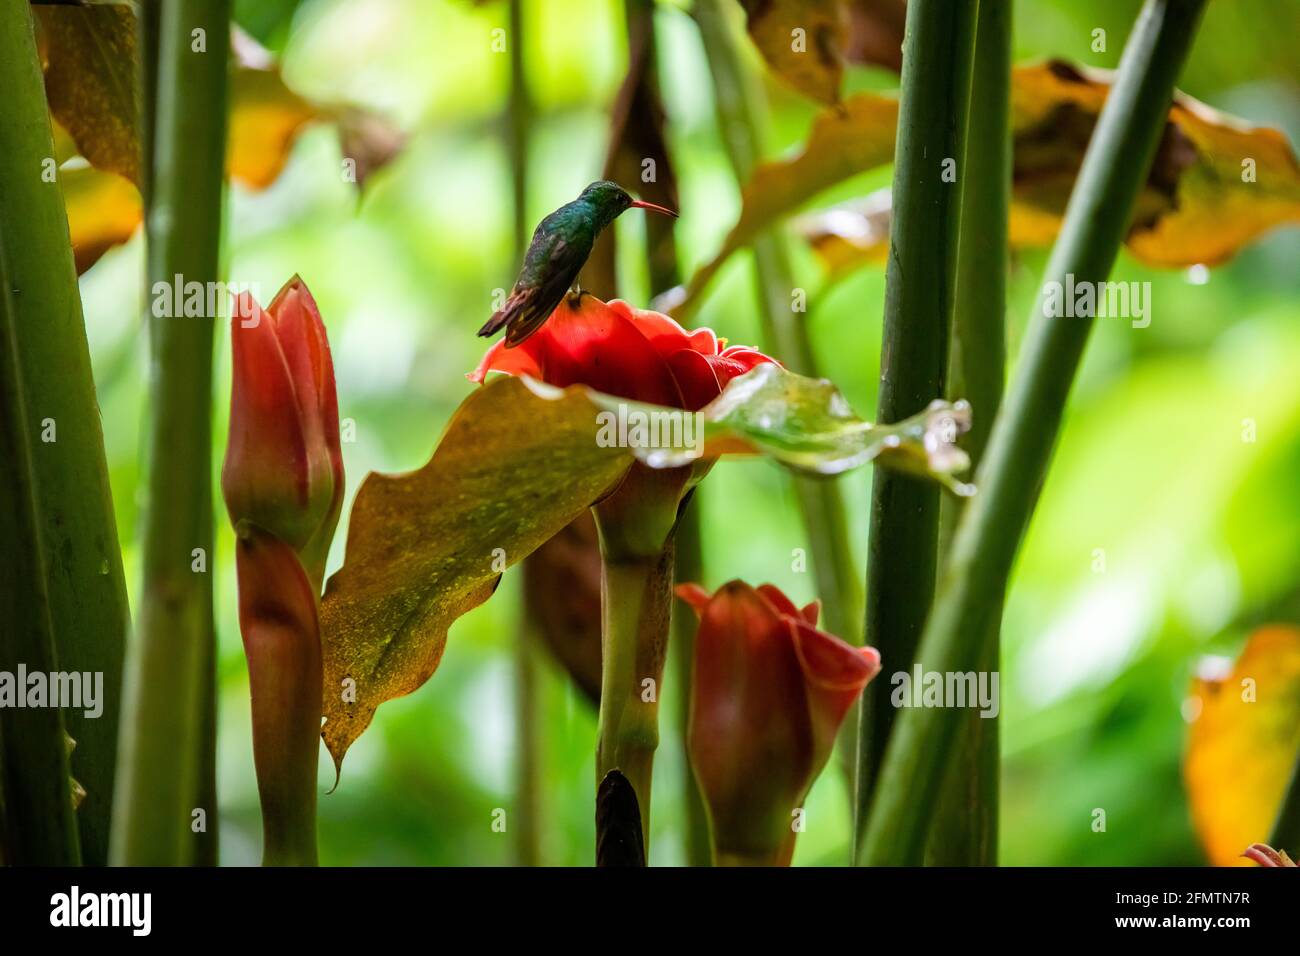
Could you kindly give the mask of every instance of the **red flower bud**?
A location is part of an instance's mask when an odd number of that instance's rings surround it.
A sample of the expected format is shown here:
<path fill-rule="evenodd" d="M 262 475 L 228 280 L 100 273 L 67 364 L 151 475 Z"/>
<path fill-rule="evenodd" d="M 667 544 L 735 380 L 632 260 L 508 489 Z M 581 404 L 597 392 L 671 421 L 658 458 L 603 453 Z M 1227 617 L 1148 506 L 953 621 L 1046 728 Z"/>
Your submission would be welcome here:
<path fill-rule="evenodd" d="M 481 383 L 490 370 L 529 376 L 561 388 L 579 383 L 616 397 L 696 411 L 717 397 L 729 381 L 762 363 L 776 361 L 756 350 L 742 346 L 727 347 L 709 328 L 687 331 L 673 319 L 657 312 L 635 309 L 619 299 L 607 303 L 587 293 L 577 299 L 566 297 L 538 332 L 511 349 L 502 340 L 491 347 L 469 379 Z"/>
<path fill-rule="evenodd" d="M 676 593 L 701 616 L 695 652 L 688 744 L 692 764 L 709 812 L 717 862 L 788 864 L 793 853 L 798 809 L 830 756 L 840 724 L 864 687 L 880 670 L 880 656 L 873 647 L 857 648 L 816 628 L 818 606 L 815 602 L 800 610 L 778 589 L 768 584 L 755 589 L 740 581 L 731 581 L 710 597 L 698 584 L 680 585 Z"/>
<path fill-rule="evenodd" d="M 233 381 L 228 445 L 222 473 L 222 491 L 234 526 L 247 521 L 277 536 L 297 552 L 314 583 L 319 587 L 329 546 L 341 510 L 344 484 L 334 372 L 325 330 L 316 304 L 303 281 L 295 275 L 263 311 L 247 292 L 237 298 L 232 319 Z"/>

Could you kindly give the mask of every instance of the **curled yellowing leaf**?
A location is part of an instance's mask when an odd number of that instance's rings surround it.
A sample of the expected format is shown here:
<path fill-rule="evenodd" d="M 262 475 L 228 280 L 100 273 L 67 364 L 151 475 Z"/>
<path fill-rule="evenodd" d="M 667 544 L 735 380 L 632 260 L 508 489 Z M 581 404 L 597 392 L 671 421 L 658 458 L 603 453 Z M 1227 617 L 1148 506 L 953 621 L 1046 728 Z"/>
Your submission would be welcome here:
<path fill-rule="evenodd" d="M 141 223 L 142 209 L 138 191 L 129 181 L 114 173 L 84 165 L 65 167 L 58 171 L 58 179 L 64 198 L 76 268 L 79 275 L 86 271 L 109 249 L 130 239 Z"/>
<path fill-rule="evenodd" d="M 45 56 L 45 87 L 51 115 L 69 132 L 79 152 L 96 167 L 117 173 L 139 186 L 139 152 L 137 134 L 138 101 L 136 91 L 136 37 L 134 9 L 125 5 L 56 6 L 33 6 L 40 25 Z"/>
<path fill-rule="evenodd" d="M 1133 255 L 1149 265 L 1172 268 L 1223 262 L 1267 230 L 1279 225 L 1300 222 L 1300 170 L 1293 150 L 1280 131 L 1249 126 L 1179 92 L 1175 97 L 1150 175 L 1138 198 L 1126 244 Z M 1014 141 L 1013 197 L 1009 220 L 1010 242 L 1017 247 L 1047 246 L 1055 239 L 1085 150 L 1114 75 L 1051 61 L 1016 67 L 1012 77 L 1012 122 Z M 892 161 L 897 120 L 897 100 L 864 92 L 817 116 L 805 147 L 793 157 L 761 164 L 743 190 L 741 215 L 716 256 L 696 271 L 674 313 L 688 312 L 713 276 L 733 253 L 824 189 Z M 835 276 L 885 257 L 887 250 L 888 199 L 872 199 L 866 211 L 853 204 L 805 222 L 804 231 Z"/>
<path fill-rule="evenodd" d="M 846 44 L 847 30 L 846 12 L 838 0 L 741 0 L 746 13 L 748 34 L 772 70 L 795 89 L 825 104 L 834 104 L 839 100 L 843 71 L 842 51 Z"/>
<path fill-rule="evenodd" d="M 1300 745 L 1300 628 L 1273 625 L 1255 632 L 1230 670 L 1219 668 L 1194 678 L 1187 703 L 1191 720 L 1184 772 L 1194 826 L 1211 863 L 1224 866 L 1250 865 L 1241 855 L 1246 847 L 1268 838 Z"/>

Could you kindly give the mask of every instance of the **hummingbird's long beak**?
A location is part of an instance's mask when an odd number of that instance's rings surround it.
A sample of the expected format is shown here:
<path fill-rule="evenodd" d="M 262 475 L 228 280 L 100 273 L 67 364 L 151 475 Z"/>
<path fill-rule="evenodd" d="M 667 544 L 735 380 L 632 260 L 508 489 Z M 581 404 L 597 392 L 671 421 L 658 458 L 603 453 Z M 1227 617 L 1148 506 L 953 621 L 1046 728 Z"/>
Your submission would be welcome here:
<path fill-rule="evenodd" d="M 630 207 L 637 208 L 641 208 L 649 210 L 675 218 L 678 218 L 678 213 L 665 207 L 640 200 L 633 200 Z"/>

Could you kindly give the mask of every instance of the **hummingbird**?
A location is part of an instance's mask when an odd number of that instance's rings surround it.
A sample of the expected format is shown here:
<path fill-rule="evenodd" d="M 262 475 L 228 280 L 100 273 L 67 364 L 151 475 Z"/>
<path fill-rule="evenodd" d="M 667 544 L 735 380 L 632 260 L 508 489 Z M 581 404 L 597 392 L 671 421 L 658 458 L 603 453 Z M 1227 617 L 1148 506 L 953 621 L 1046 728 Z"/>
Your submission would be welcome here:
<path fill-rule="evenodd" d="M 478 336 L 489 337 L 506 327 L 505 345 L 508 349 L 517 346 L 539 329 L 573 286 L 582 267 L 590 255 L 597 235 L 628 208 L 641 208 L 676 217 L 677 213 L 662 206 L 635 199 L 619 185 L 610 181 L 596 181 L 587 186 L 577 199 L 557 209 L 542 220 L 534 232 L 518 277 L 506 302 L 478 332 Z"/>

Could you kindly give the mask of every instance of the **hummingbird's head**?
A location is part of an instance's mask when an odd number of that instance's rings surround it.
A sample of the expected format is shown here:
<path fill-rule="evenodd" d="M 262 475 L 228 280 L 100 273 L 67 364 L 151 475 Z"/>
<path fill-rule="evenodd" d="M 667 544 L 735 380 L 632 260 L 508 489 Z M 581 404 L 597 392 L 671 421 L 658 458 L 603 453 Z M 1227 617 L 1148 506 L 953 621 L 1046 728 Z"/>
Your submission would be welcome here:
<path fill-rule="evenodd" d="M 643 208 L 676 217 L 676 213 L 662 206 L 634 199 L 622 186 L 610 181 L 596 181 L 587 186 L 580 195 L 579 200 L 593 207 L 602 227 L 609 224 L 628 208 Z"/>

